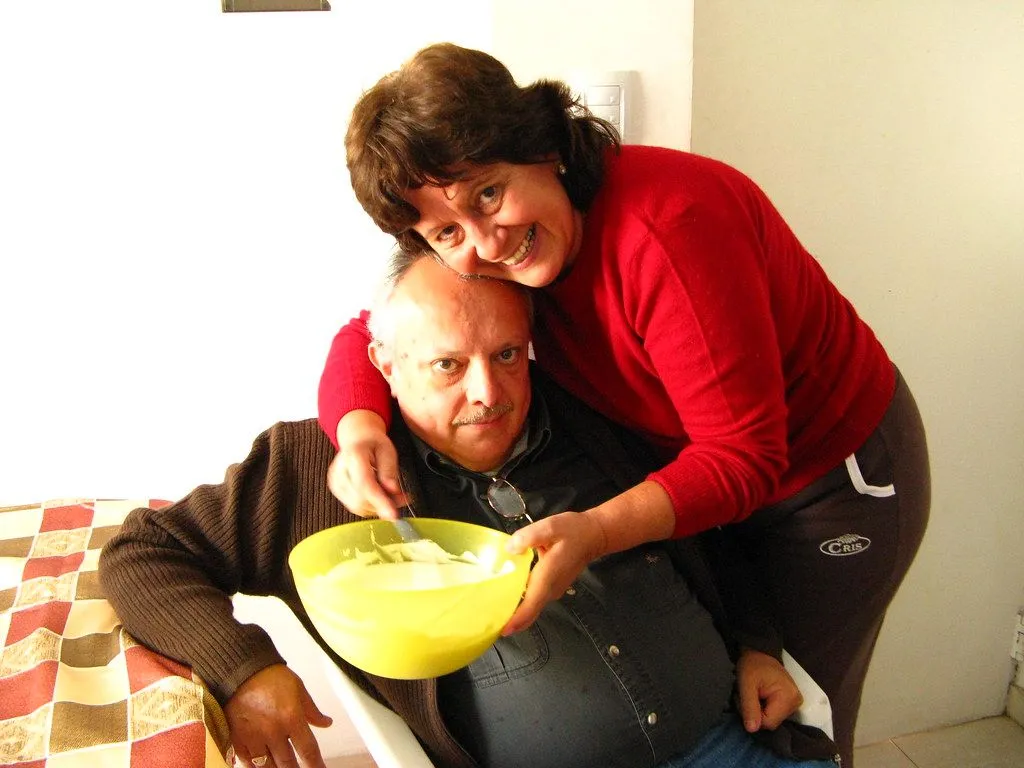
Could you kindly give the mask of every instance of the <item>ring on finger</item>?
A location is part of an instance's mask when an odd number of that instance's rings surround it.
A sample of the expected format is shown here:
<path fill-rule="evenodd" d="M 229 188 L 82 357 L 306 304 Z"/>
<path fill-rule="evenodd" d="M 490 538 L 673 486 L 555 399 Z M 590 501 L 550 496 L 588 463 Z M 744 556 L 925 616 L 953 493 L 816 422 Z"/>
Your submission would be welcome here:
<path fill-rule="evenodd" d="M 251 762 L 253 766 L 256 766 L 256 768 L 261 768 L 267 764 L 269 758 L 267 754 L 260 756 L 251 758 Z"/>

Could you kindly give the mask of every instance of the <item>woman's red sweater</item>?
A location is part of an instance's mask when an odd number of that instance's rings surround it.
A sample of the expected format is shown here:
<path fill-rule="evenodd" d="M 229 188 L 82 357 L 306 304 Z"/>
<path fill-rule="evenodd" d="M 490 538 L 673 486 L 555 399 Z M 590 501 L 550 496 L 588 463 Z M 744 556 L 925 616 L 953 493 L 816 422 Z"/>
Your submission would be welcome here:
<path fill-rule="evenodd" d="M 693 154 L 656 147 L 626 146 L 608 153 L 603 185 L 585 219 L 582 247 L 570 273 L 536 294 L 535 354 L 539 364 L 561 385 L 610 418 L 642 433 L 665 453 L 666 465 L 649 477 L 667 490 L 675 508 L 677 537 L 743 519 L 761 507 L 790 496 L 846 459 L 879 424 L 894 391 L 895 371 L 879 341 L 796 238 L 764 193 L 746 176 L 724 164 Z M 355 408 L 370 408 L 388 419 L 390 391 L 366 356 L 365 312 L 338 331 L 319 386 L 320 423 L 333 441 L 340 416 Z"/>

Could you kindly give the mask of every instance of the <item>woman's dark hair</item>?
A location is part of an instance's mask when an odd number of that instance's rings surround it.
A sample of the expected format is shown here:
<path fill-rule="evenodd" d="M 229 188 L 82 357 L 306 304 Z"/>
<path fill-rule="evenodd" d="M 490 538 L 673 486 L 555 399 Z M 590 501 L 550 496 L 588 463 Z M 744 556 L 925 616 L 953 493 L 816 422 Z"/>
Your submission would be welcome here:
<path fill-rule="evenodd" d="M 398 71 L 388 74 L 362 96 L 353 110 L 345 141 L 350 180 L 359 203 L 383 231 L 395 235 L 401 248 L 411 253 L 429 251 L 429 247 L 411 228 L 420 218 L 419 212 L 402 197 L 407 190 L 429 185 L 446 185 L 460 178 L 454 169 L 465 163 L 481 165 L 497 162 L 524 164 L 557 158 L 567 170 L 560 178 L 575 209 L 587 211 L 602 182 L 604 149 L 620 144 L 614 126 L 589 114 L 575 102 L 566 83 L 543 79 L 525 87 L 518 86 L 505 66 L 486 53 L 446 43 L 433 45 L 420 51 Z"/>

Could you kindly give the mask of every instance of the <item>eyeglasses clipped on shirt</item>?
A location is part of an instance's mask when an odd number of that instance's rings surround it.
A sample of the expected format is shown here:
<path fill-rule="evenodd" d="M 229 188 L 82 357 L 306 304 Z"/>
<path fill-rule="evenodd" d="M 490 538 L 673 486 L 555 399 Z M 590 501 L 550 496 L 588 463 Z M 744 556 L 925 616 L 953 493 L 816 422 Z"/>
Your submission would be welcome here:
<path fill-rule="evenodd" d="M 511 521 L 517 521 L 523 519 L 532 524 L 533 520 L 527 512 L 527 505 L 520 491 L 509 481 L 502 477 L 495 477 L 486 490 L 486 498 L 492 509 L 505 519 Z"/>
<path fill-rule="evenodd" d="M 486 498 L 492 509 L 505 519 L 511 521 L 525 520 L 532 525 L 534 521 L 528 513 L 526 502 L 520 491 L 508 480 L 500 476 L 494 478 L 486 490 Z M 417 516 L 412 504 L 412 497 L 407 493 L 408 481 L 403 471 L 399 470 L 399 485 L 402 492 L 406 497 L 406 508 L 412 518 Z"/>

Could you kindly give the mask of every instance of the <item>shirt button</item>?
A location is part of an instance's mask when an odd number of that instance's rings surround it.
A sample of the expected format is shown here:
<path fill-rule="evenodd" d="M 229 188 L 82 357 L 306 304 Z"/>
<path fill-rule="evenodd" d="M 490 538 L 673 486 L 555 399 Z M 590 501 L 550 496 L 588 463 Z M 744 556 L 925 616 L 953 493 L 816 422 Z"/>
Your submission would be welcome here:
<path fill-rule="evenodd" d="M 647 715 L 646 720 L 649 726 L 654 726 L 657 722 L 658 718 L 656 712 L 652 712 Z"/>
<path fill-rule="evenodd" d="M 576 591 L 573 587 L 569 587 L 566 591 L 565 594 L 569 596 L 574 596 L 576 595 Z"/>
<path fill-rule="evenodd" d="M 616 657 L 620 656 L 620 651 L 619 647 L 615 645 L 611 645 L 608 649 L 609 656 Z"/>

